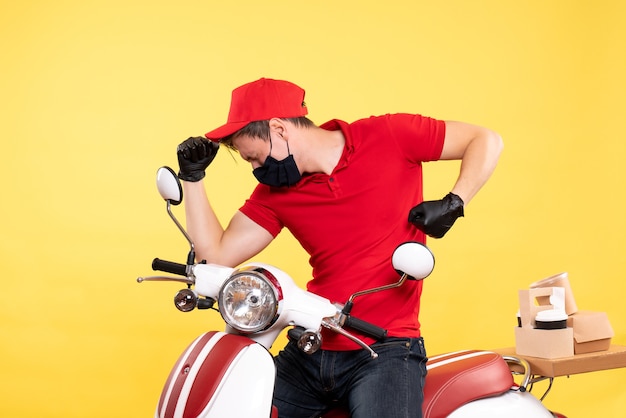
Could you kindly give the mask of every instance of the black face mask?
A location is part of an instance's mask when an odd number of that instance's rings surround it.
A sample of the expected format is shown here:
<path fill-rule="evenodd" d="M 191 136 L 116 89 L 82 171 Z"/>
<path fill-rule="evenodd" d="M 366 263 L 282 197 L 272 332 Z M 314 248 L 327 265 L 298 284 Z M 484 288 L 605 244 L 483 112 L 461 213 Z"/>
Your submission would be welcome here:
<path fill-rule="evenodd" d="M 278 187 L 291 186 L 297 183 L 301 179 L 301 175 L 292 154 L 290 154 L 284 159 L 279 161 L 269 155 L 262 166 L 253 170 L 254 175 L 260 183 L 274 187 Z M 270 147 L 270 153 L 271 155 L 271 145 Z"/>

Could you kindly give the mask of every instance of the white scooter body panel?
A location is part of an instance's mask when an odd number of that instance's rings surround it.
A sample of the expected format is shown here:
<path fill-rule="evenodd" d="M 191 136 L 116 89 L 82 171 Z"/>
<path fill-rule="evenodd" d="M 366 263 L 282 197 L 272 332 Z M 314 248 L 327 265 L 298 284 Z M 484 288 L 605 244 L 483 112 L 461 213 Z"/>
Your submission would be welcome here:
<path fill-rule="evenodd" d="M 259 416 L 269 417 L 271 412 L 273 391 L 275 378 L 275 368 L 272 356 L 264 347 L 245 337 L 217 332 L 209 332 L 198 337 L 181 356 L 172 370 L 161 396 L 155 416 L 157 418 L 219 418 L 228 417 L 239 418 Z"/>
<path fill-rule="evenodd" d="M 247 346 L 246 352 L 242 351 L 236 362 L 221 382 L 221 386 L 215 394 L 207 408 L 207 414 L 200 416 L 208 418 L 221 418 L 225 417 L 242 418 L 249 418 L 257 415 L 269 417 L 272 404 L 275 375 L 274 363 L 265 348 L 258 344 Z M 265 415 L 261 411 L 266 411 Z"/>
<path fill-rule="evenodd" d="M 549 412 L 541 402 L 528 392 L 521 392 L 518 390 L 512 390 L 499 396 L 481 399 L 468 403 L 462 406 L 449 415 L 448 418 L 500 418 L 504 417 L 509 418 L 554 418 L 553 414 Z"/>

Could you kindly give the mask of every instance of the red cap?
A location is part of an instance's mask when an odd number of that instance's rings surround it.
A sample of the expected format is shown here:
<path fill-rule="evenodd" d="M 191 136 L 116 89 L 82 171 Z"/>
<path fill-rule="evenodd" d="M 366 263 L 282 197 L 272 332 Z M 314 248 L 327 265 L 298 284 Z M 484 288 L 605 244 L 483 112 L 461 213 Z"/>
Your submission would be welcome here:
<path fill-rule="evenodd" d="M 245 84 L 233 90 L 227 123 L 205 134 L 206 138 L 217 141 L 234 133 L 248 124 L 255 121 L 268 120 L 272 118 L 294 118 L 304 116 L 308 113 L 304 100 L 305 91 L 298 86 L 287 81 L 262 78 L 256 81 Z"/>

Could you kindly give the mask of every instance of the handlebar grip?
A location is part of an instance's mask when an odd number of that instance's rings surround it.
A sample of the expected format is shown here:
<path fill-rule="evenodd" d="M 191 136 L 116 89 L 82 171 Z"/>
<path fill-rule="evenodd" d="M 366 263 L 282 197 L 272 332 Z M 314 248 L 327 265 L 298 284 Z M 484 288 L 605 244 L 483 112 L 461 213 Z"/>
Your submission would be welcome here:
<path fill-rule="evenodd" d="M 169 273 L 183 276 L 187 276 L 187 265 L 160 259 L 159 258 L 155 258 L 152 263 L 152 269 L 156 271 L 161 271 Z"/>
<path fill-rule="evenodd" d="M 387 337 L 387 330 L 370 323 L 351 316 L 347 316 L 344 326 L 367 335 L 376 339 L 377 340 L 381 340 Z"/>

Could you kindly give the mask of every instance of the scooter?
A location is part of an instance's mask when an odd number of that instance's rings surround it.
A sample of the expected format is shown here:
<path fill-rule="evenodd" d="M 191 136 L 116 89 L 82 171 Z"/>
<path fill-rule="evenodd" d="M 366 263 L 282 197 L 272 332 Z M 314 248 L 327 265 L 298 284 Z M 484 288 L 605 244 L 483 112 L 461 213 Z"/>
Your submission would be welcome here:
<path fill-rule="evenodd" d="M 335 332 L 356 343 L 376 361 L 377 353 L 359 338 L 357 333 L 380 340 L 386 337 L 386 330 L 357 318 L 350 314 L 356 298 L 402 286 L 407 280 L 423 280 L 434 270 L 434 256 L 425 245 L 415 242 L 402 243 L 392 254 L 391 263 L 400 276 L 396 283 L 355 293 L 344 303 L 337 303 L 299 288 L 288 274 L 273 266 L 261 263 L 251 263 L 235 268 L 195 261 L 194 243 L 172 212 L 172 207 L 182 203 L 182 187 L 174 171 L 168 167 L 161 167 L 157 172 L 157 187 L 170 217 L 185 237 L 190 247 L 185 264 L 154 258 L 152 268 L 175 276 L 161 275 L 137 278 L 137 282 L 156 281 L 178 282 L 187 285 L 174 296 L 175 307 L 184 312 L 200 309 L 218 310 L 226 325 L 223 331 L 211 331 L 201 334 L 183 352 L 169 374 L 160 396 L 155 413 L 155 418 L 188 417 L 221 418 L 277 418 L 280 414 L 272 404 L 275 370 L 273 358 L 269 350 L 282 331 L 289 327 L 287 334 L 304 353 L 315 353 L 322 345 L 322 327 Z M 527 390 L 531 377 L 529 364 L 521 358 L 505 357 L 490 351 L 469 350 L 432 357 L 428 360 L 423 409 L 424 418 L 502 418 L 552 418 L 565 416 L 550 412 Z M 324 418 L 345 418 L 350 416 L 345 411 L 334 410 L 324 414 Z M 524 375 L 520 384 L 516 383 L 511 370 Z"/>

